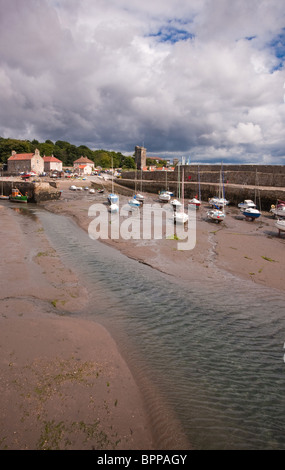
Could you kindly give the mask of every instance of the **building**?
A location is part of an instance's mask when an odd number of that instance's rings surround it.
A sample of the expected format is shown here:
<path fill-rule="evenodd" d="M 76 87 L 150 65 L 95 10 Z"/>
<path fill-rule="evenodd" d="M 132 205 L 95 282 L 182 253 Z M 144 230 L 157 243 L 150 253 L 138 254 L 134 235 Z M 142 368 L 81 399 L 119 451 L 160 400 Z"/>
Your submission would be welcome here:
<path fill-rule="evenodd" d="M 8 158 L 7 164 L 8 162 L 8 172 L 12 174 L 19 174 L 23 172 L 27 173 L 30 172 L 34 172 L 37 174 L 42 174 L 44 171 L 44 161 L 40 154 L 39 150 L 37 148 L 34 153 L 30 153 L 18 154 L 14 151 L 12 151 L 12 155 Z"/>
<path fill-rule="evenodd" d="M 73 164 L 74 172 L 80 175 L 90 175 L 94 169 L 94 162 L 86 157 L 81 156 L 79 159 L 75 160 Z"/>
<path fill-rule="evenodd" d="M 61 161 L 52 155 L 53 156 L 45 156 L 43 157 L 44 163 L 44 172 L 49 173 L 53 171 L 62 172 L 62 161 Z"/>
<path fill-rule="evenodd" d="M 137 146 L 135 148 L 135 161 L 136 167 L 137 169 L 141 169 L 146 166 L 146 148 Z"/>

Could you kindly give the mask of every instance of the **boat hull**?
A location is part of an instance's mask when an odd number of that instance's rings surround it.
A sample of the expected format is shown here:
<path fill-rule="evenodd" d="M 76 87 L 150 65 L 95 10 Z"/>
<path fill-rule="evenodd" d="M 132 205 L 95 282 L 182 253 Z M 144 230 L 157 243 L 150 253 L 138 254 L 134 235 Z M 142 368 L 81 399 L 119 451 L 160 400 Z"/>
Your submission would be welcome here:
<path fill-rule="evenodd" d="M 22 203 L 26 203 L 28 202 L 28 198 L 25 196 L 21 196 L 19 197 L 11 197 L 9 198 L 11 202 Z"/>

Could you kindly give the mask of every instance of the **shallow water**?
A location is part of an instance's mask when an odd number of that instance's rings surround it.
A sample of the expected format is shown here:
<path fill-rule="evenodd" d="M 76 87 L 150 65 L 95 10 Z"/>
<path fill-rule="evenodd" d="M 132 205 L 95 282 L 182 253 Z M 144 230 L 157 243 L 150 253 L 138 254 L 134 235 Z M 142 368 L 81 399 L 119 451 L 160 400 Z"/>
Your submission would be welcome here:
<path fill-rule="evenodd" d="M 97 241 L 93 241 L 69 218 L 52 214 L 38 208 L 31 208 L 32 212 L 41 220 L 48 238 L 67 264 L 80 274 L 90 293 L 90 305 L 86 315 L 107 326 L 117 341 L 124 356 L 141 377 L 145 376 L 159 390 L 159 398 L 174 411 L 188 439 L 195 449 L 285 449 L 285 427 L 284 423 L 285 399 L 284 388 L 285 366 L 283 358 L 284 353 L 285 327 L 284 315 L 285 297 L 282 293 L 247 283 L 237 278 L 217 275 L 216 281 L 207 280 L 203 282 L 179 283 L 173 278 L 129 258 Z M 172 423 L 168 425 L 154 402 L 154 417 L 164 429 L 161 438 L 161 445 L 171 442 Z M 148 398 L 151 407 L 154 396 L 150 393 Z"/>

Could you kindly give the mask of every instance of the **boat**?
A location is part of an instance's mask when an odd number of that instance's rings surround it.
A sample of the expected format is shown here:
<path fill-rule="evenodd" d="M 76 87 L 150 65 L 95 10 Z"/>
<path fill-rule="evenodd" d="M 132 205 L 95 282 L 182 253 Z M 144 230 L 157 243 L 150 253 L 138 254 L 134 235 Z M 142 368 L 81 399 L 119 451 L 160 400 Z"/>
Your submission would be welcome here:
<path fill-rule="evenodd" d="M 257 209 L 256 204 L 256 193 L 258 184 L 257 177 L 257 171 L 256 169 L 255 186 L 255 197 L 254 204 L 253 201 L 246 200 L 249 202 L 248 207 L 241 208 L 240 210 L 247 220 L 251 220 L 252 221 L 260 217 L 261 216 L 261 212 Z M 259 196 L 259 206 L 261 206 L 260 195 Z M 252 202 L 254 206 L 253 208 L 252 204 Z"/>
<path fill-rule="evenodd" d="M 90 194 L 95 194 L 95 189 L 91 188 L 89 191 Z"/>
<path fill-rule="evenodd" d="M 182 204 L 178 199 L 174 199 L 170 201 L 170 204 L 175 207 L 178 208 L 176 207 L 181 207 L 182 205 Z"/>
<path fill-rule="evenodd" d="M 111 203 L 109 207 L 109 211 L 112 213 L 117 213 L 119 209 L 118 205 L 115 203 Z"/>
<path fill-rule="evenodd" d="M 97 192 L 100 193 L 104 193 L 104 188 L 100 188 L 102 189 L 98 189 Z"/>
<path fill-rule="evenodd" d="M 114 193 L 110 193 L 108 196 L 108 200 L 110 204 L 114 204 L 118 202 L 118 195 Z"/>
<path fill-rule="evenodd" d="M 189 204 L 197 206 L 195 207 L 198 208 L 199 208 L 201 204 L 200 200 L 196 198 L 198 197 L 196 195 L 195 197 L 189 200 Z"/>
<path fill-rule="evenodd" d="M 130 202 L 128 202 L 131 207 L 134 208 L 139 208 L 141 206 L 141 202 L 137 200 L 136 195 L 130 200 L 128 201 Z"/>
<path fill-rule="evenodd" d="M 274 205 L 272 205 L 270 211 L 274 216 L 275 217 L 285 217 L 285 202 L 280 200 L 277 200 L 277 202 L 276 206 Z"/>
<path fill-rule="evenodd" d="M 114 193 L 114 185 L 113 168 L 113 157 L 112 159 L 112 191 L 108 196 L 107 198 L 110 205 L 114 204 L 115 206 L 119 198 L 117 194 Z M 113 208 L 115 211 L 115 207 Z M 113 212 L 112 210 L 111 212 Z M 118 209 L 118 206 L 117 207 Z"/>
<path fill-rule="evenodd" d="M 224 211 L 225 210 L 220 210 L 219 208 L 215 208 L 208 211 L 207 214 L 208 218 L 212 219 L 213 220 L 217 223 L 219 223 L 223 221 L 225 219 L 226 215 Z"/>
<path fill-rule="evenodd" d="M 256 208 L 256 204 L 251 200 L 248 199 L 238 204 L 238 207 L 241 209 Z"/>
<path fill-rule="evenodd" d="M 179 205 L 173 204 L 174 208 L 173 218 L 175 224 L 185 224 L 188 220 L 188 216 L 184 211 L 184 167 L 182 170 L 182 203 L 178 204 Z M 180 202 L 178 201 L 177 201 L 178 203 Z M 178 211 L 177 209 L 178 206 Z"/>
<path fill-rule="evenodd" d="M 223 208 L 230 203 L 229 202 L 225 197 L 224 192 L 223 172 L 222 166 L 220 172 L 219 192 L 219 196 L 214 197 L 209 199 L 209 203 L 212 207 L 213 208 L 217 208 L 221 209 L 221 208 L 225 209 Z"/>
<path fill-rule="evenodd" d="M 71 185 L 69 188 L 70 190 L 75 191 L 77 190 L 77 187 L 75 185 Z"/>
<path fill-rule="evenodd" d="M 260 217 L 261 215 L 261 213 L 258 209 L 249 207 L 249 208 L 241 210 L 242 214 L 248 219 L 254 220 Z"/>
<path fill-rule="evenodd" d="M 275 226 L 278 228 L 279 232 L 279 237 L 281 233 L 281 232 L 285 232 L 285 219 L 279 219 L 275 222 Z"/>
<path fill-rule="evenodd" d="M 137 168 L 135 171 L 135 192 L 134 199 L 135 199 L 141 203 L 143 203 L 145 198 L 144 197 L 143 193 L 142 195 L 142 168 L 141 171 L 141 186 L 140 190 L 141 192 L 137 192 Z"/>
<path fill-rule="evenodd" d="M 12 189 L 12 193 L 9 197 L 10 201 L 12 202 L 27 203 L 28 201 L 28 196 L 26 195 L 22 195 L 20 191 L 16 188 L 14 189 Z"/>
<path fill-rule="evenodd" d="M 159 196 L 159 200 L 162 202 L 169 202 L 171 200 L 171 196 L 168 191 L 164 190 L 162 190 L 161 192 L 160 190 Z"/>
<path fill-rule="evenodd" d="M 224 198 L 220 197 L 214 197 L 210 199 L 209 198 L 209 203 L 212 207 L 216 207 L 221 208 L 229 204 L 229 201 Z"/>

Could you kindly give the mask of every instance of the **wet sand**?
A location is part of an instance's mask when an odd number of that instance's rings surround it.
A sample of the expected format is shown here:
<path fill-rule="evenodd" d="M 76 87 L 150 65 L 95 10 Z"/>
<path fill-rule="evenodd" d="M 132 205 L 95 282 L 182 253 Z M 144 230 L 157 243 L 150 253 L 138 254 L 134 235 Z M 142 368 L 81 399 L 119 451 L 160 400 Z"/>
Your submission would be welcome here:
<path fill-rule="evenodd" d="M 19 216 L 6 208 L 4 202 L 0 205 L 1 217 L 1 245 L 0 250 L 2 271 L 1 294 L 1 352 L 0 371 L 3 378 L 1 382 L 0 449 L 113 449 L 156 449 L 156 443 L 149 417 L 141 392 L 125 361 L 120 355 L 113 339 L 103 327 L 87 320 L 71 316 L 88 304 L 88 294 L 73 273 L 63 265 L 57 254 L 49 244 L 40 225 L 35 221 L 31 224 L 19 220 Z M 229 275 L 272 288 L 284 291 L 284 253 L 285 235 L 279 236 L 271 214 L 263 213 L 262 218 L 253 222 L 245 221 L 236 207 L 228 207 L 226 221 L 219 225 L 206 219 L 208 204 L 204 203 L 197 213 L 197 240 L 194 250 L 177 250 L 177 240 L 105 240 L 104 243 L 111 245 L 126 255 L 185 282 L 210 280 Z M 86 232 L 92 219 L 87 214 L 92 203 L 106 203 L 107 193 L 91 195 L 87 191 L 73 192 L 69 190 L 70 181 L 62 181 L 59 186 L 62 191 L 61 199 L 43 204 L 47 210 L 72 217 Z M 157 195 L 146 195 L 146 202 L 157 202 Z M 128 201 L 128 196 L 120 196 L 120 204 Z M 169 448 L 176 449 L 175 438 Z M 77 182 L 83 186 L 89 183 Z"/>
<path fill-rule="evenodd" d="M 1 354 L 0 365 L 1 380 L 0 385 L 1 402 L 0 409 L 0 450 L 99 449 L 155 449 L 152 431 L 141 393 L 127 365 L 121 356 L 113 339 L 103 327 L 91 321 L 71 316 L 74 311 L 78 312 L 87 305 L 88 295 L 74 273 L 64 266 L 57 254 L 49 244 L 39 222 L 20 215 L 23 208 L 18 206 L 8 209 L 4 202 L 0 207 L 1 220 L 0 231 L 1 235 L 0 254 L 1 263 L 0 320 L 1 324 L 0 347 Z"/>

